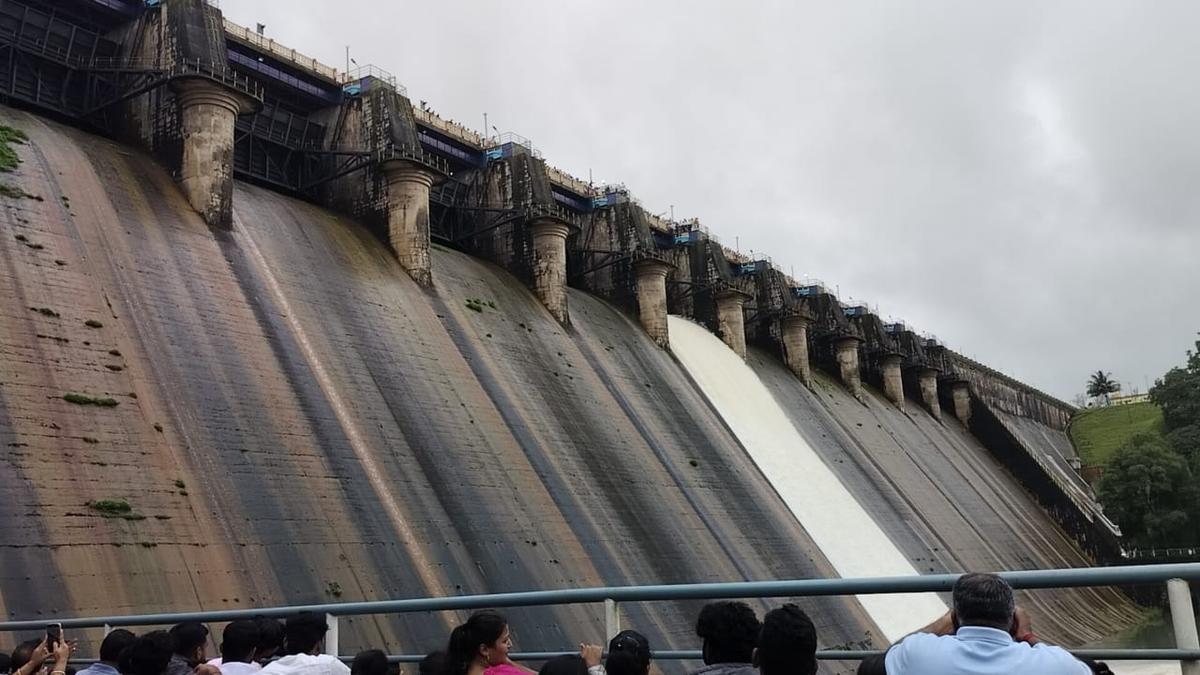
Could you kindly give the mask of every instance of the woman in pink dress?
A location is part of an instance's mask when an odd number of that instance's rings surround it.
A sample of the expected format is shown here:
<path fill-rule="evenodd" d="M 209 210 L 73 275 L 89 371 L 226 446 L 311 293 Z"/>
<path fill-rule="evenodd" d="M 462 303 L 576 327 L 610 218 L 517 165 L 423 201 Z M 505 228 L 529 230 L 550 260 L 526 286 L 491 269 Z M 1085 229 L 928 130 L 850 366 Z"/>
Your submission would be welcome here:
<path fill-rule="evenodd" d="M 447 649 L 448 675 L 536 675 L 535 671 L 522 667 L 511 660 L 508 655 L 513 643 L 507 620 L 499 613 L 487 609 L 475 613 L 464 623 L 452 631 Z"/>

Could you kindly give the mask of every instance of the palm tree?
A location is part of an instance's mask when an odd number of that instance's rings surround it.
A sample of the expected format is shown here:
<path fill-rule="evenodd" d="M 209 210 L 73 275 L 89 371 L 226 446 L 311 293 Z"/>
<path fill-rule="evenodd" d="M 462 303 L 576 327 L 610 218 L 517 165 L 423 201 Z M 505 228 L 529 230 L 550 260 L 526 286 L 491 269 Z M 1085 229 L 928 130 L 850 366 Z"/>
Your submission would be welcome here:
<path fill-rule="evenodd" d="M 1109 394 L 1120 391 L 1120 384 L 1111 379 L 1111 375 L 1100 370 L 1091 375 L 1087 387 L 1087 392 L 1089 396 L 1100 398 L 1107 404 Z"/>

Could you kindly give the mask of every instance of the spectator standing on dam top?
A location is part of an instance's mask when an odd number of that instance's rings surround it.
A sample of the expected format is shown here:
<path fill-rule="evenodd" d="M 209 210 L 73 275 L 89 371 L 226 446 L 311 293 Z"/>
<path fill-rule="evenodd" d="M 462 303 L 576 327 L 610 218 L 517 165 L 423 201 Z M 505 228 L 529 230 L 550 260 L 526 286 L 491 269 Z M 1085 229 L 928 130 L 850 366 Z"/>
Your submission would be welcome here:
<path fill-rule="evenodd" d="M 335 656 L 319 653 L 328 628 L 323 616 L 310 612 L 302 612 L 287 619 L 284 627 L 286 655 L 270 663 L 259 671 L 260 675 L 350 675 L 350 669 Z"/>
<path fill-rule="evenodd" d="M 789 603 L 768 612 L 763 620 L 757 644 L 751 661 L 761 675 L 815 675 L 818 667 L 816 656 L 817 640 L 815 627 L 806 613 L 796 605 Z"/>
<path fill-rule="evenodd" d="M 206 650 L 209 631 L 206 626 L 198 622 L 185 622 L 173 626 L 170 630 L 170 636 L 174 641 L 174 650 L 167 667 L 166 675 L 189 675 L 196 666 L 205 662 L 206 658 Z"/>
<path fill-rule="evenodd" d="M 761 625 L 754 612 L 746 603 L 734 601 L 720 601 L 707 604 L 701 611 L 697 620 L 696 633 L 702 640 L 702 654 L 705 667 L 693 671 L 690 675 L 756 675 L 756 670 L 751 662 L 761 628 Z"/>
<path fill-rule="evenodd" d="M 99 660 L 86 668 L 78 671 L 77 675 L 118 675 L 119 661 L 122 653 L 132 645 L 137 639 L 136 635 L 128 630 L 119 628 L 113 630 L 105 636 L 101 643 L 99 651 Z"/>
<path fill-rule="evenodd" d="M 1041 642 L 1032 631 L 1027 614 L 1016 607 L 1012 588 L 1006 581 L 992 574 L 965 574 L 957 580 L 953 588 L 952 610 L 928 626 L 904 638 L 888 650 L 884 659 L 886 675 L 997 675 L 1015 673 L 1035 673 L 1039 675 L 1091 675 L 1093 669 L 1063 649 Z M 863 673 L 868 664 L 864 662 L 859 672 Z"/>

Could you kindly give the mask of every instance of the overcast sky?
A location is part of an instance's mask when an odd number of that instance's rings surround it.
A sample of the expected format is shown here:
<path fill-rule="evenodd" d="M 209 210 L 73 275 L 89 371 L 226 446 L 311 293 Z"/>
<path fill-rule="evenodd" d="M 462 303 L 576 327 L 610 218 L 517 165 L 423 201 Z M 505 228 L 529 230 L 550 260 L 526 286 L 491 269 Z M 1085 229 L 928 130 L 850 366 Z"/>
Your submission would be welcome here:
<path fill-rule="evenodd" d="M 582 178 L 625 183 L 649 210 L 697 217 L 728 245 L 769 255 L 785 270 L 820 278 L 848 299 L 863 301 L 977 359 L 1069 401 L 1082 388 L 1088 373 L 1101 368 L 1140 390 L 1171 366 L 1181 364 L 1200 327 L 1200 45 L 1200 2 L 1176 2 L 829 2 L 680 0 L 387 2 L 359 0 L 221 0 L 225 15 L 247 26 L 265 22 L 267 35 L 341 70 L 346 44 L 359 64 L 373 63 L 395 74 L 415 101 L 425 100 L 440 114 L 482 130 L 485 111 L 491 125 L 529 137 L 551 163 Z"/>

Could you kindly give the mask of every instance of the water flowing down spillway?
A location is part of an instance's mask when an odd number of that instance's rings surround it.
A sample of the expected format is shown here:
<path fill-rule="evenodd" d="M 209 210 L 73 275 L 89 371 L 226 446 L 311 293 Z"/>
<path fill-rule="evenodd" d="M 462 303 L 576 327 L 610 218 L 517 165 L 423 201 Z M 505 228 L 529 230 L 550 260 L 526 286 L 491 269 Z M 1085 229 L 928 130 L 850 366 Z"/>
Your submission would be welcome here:
<path fill-rule="evenodd" d="M 878 526 L 799 433 L 757 374 L 716 336 L 694 322 L 671 315 L 669 325 L 673 352 L 743 445 L 756 464 L 835 569 L 843 577 L 917 575 L 916 569 Z M 861 603 L 889 640 L 893 641 L 918 628 L 945 612 L 947 606 L 934 594 L 858 596 Z"/>

